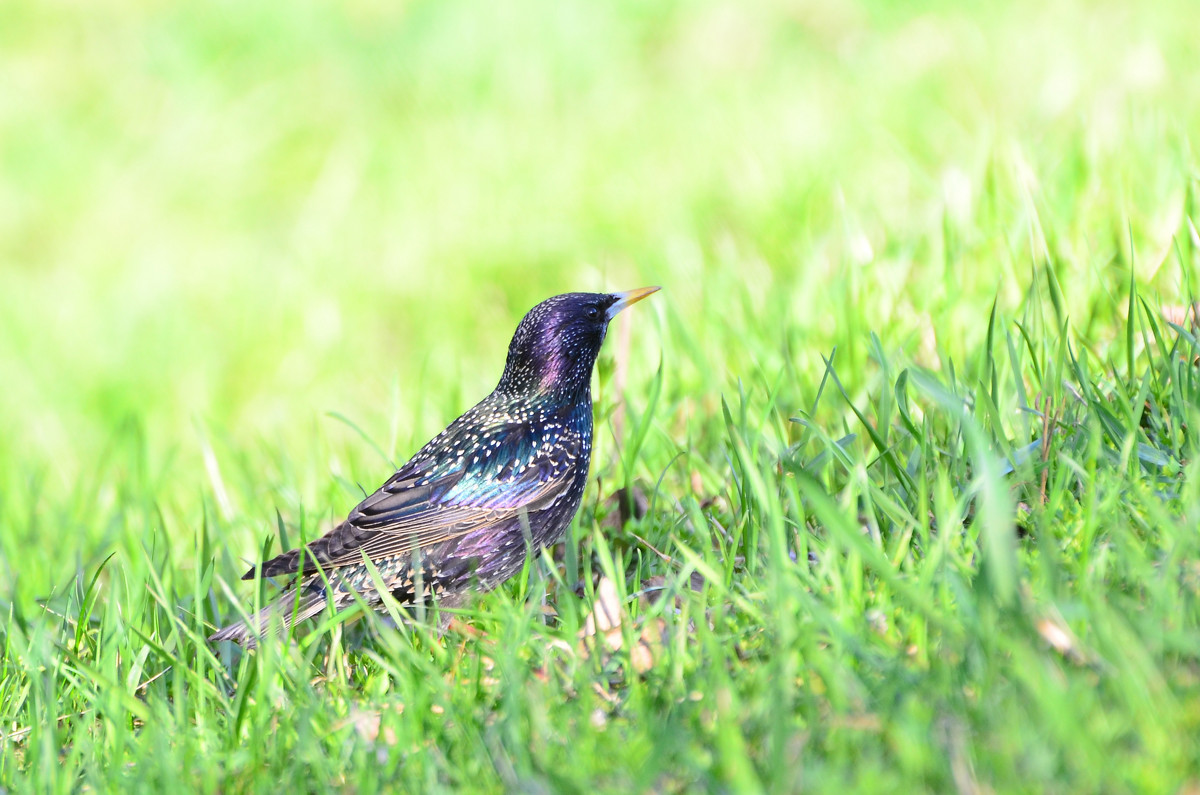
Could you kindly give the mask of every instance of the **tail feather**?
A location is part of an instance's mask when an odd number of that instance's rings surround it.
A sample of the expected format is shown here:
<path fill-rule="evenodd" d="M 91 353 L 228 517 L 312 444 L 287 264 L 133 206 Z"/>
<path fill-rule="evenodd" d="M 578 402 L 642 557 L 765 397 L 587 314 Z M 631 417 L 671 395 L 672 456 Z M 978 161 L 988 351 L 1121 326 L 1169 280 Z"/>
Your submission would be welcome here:
<path fill-rule="evenodd" d="M 268 632 L 273 626 L 280 632 L 286 632 L 290 627 L 315 615 L 323 609 L 327 601 L 325 589 L 312 585 L 302 586 L 299 596 L 296 589 L 289 590 L 272 603 L 262 609 L 247 621 L 240 621 L 221 628 L 208 638 L 210 643 L 231 640 L 252 649 Z"/>

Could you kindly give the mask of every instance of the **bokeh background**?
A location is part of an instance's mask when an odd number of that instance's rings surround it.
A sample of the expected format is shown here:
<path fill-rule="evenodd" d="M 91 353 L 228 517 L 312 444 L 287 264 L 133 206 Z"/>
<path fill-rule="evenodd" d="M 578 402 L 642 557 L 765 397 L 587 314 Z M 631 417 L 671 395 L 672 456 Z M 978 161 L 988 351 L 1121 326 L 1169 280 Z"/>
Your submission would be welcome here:
<path fill-rule="evenodd" d="M 1196 2 L 817 0 L 608 2 L 4 0 L 0 4 L 0 791 L 269 791 L 284 782 L 349 790 L 640 791 L 1200 791 L 1200 570 L 1196 550 L 1195 375 L 1182 354 L 1200 270 L 1198 9 Z M 662 285 L 664 290 L 618 318 L 597 369 L 597 442 L 585 505 L 561 557 L 483 598 L 468 618 L 482 637 L 426 638 L 335 621 L 249 655 L 203 639 L 258 598 L 239 577 L 246 562 L 322 530 L 498 380 L 509 337 L 523 312 L 552 293 Z M 588 652 L 579 634 L 596 609 L 600 570 L 632 616 L 623 637 L 669 625 L 645 666 Z M 1181 325 L 1153 341 L 1148 327 L 1164 315 Z M 1050 406 L 1062 423 L 1043 427 L 1035 409 Z M 824 375 L 833 352 L 842 392 Z"/>
<path fill-rule="evenodd" d="M 781 405 L 808 406 L 831 350 L 851 391 L 871 386 L 870 332 L 890 351 L 935 369 L 960 360 L 984 337 L 989 306 L 1018 307 L 1040 266 L 1056 269 L 1074 327 L 1101 357 L 1121 318 L 1129 268 L 1165 301 L 1182 292 L 1196 251 L 1194 131 L 1198 130 L 1200 17 L 1190 3 L 1052 2 L 501 2 L 191 3 L 44 0 L 5 3 L 0 26 L 0 478 L 5 494 L 2 574 L 34 580 L 27 593 L 48 593 L 63 576 L 137 537 L 120 526 L 122 494 L 148 495 L 184 535 L 211 502 L 230 522 L 247 515 L 237 552 L 249 556 L 281 503 L 287 512 L 345 510 L 357 491 L 410 451 L 493 386 L 516 319 L 548 294 L 662 284 L 665 291 L 627 317 L 616 348 L 629 364 L 629 385 L 645 384 L 663 359 L 669 399 L 660 427 L 680 445 L 695 445 L 693 418 L 718 413 L 720 395 L 762 387 L 782 392 Z"/>

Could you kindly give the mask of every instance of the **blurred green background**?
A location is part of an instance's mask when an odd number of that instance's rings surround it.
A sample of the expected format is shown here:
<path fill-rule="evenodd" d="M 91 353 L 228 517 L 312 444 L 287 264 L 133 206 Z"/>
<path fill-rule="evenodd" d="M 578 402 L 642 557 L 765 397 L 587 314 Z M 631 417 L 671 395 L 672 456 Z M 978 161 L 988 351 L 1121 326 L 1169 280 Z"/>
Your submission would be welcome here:
<path fill-rule="evenodd" d="M 209 519 L 230 554 L 216 557 L 221 577 L 233 578 L 276 525 L 342 513 L 402 459 L 495 385 L 510 334 L 525 310 L 555 292 L 665 287 L 626 316 L 606 345 L 599 391 L 602 419 L 618 400 L 614 359 L 629 363 L 624 388 L 636 413 L 661 357 L 665 382 L 647 467 L 668 466 L 679 449 L 708 464 L 672 474 L 666 491 L 724 493 L 721 397 L 754 392 L 786 436 L 799 432 L 786 418 L 813 405 L 827 356 L 836 348 L 839 374 L 855 400 L 882 388 L 872 332 L 886 356 L 943 372 L 978 361 L 992 304 L 1016 313 L 1041 268 L 1056 273 L 1077 343 L 1107 363 L 1123 338 L 1130 271 L 1154 305 L 1182 303 L 1198 269 L 1196 133 L 1200 128 L 1199 14 L 1194 2 L 640 2 L 212 2 L 7 0 L 0 14 L 0 602 L 48 599 L 113 552 L 141 578 L 162 549 L 180 572 L 198 565 L 195 534 Z M 825 400 L 815 418 L 831 437 L 862 430 L 843 402 Z M 601 421 L 595 472 L 618 472 L 609 421 Z"/>
<path fill-rule="evenodd" d="M 1050 254 L 1063 264 L 1074 321 L 1085 328 L 1133 247 L 1140 274 L 1151 279 L 1184 224 L 1200 87 L 1193 49 L 1200 27 L 1189 3 L 893 3 L 889 2 L 405 3 L 355 1 L 334 5 L 305 3 L 7 2 L 0 39 L 0 443 L 8 468 L 43 467 L 57 489 L 78 481 L 125 421 L 144 427 L 151 449 L 191 457 L 197 448 L 194 422 L 215 423 L 237 438 L 296 439 L 325 410 L 341 411 L 375 431 L 396 411 L 404 446 L 431 432 L 495 381 L 510 330 L 526 308 L 552 292 L 664 284 L 657 308 L 693 336 L 725 389 L 757 366 L 738 343 L 766 304 L 779 306 L 787 326 L 753 331 L 816 373 L 820 351 L 862 349 L 867 326 L 899 348 L 959 353 L 982 333 L 980 315 L 998 293 L 1002 305 L 1018 302 L 1033 264 Z M 677 384 L 707 380 L 695 362 L 676 356 L 668 371 Z M 641 316 L 635 345 L 652 361 L 660 343 Z M 1108 226 L 1095 226 L 1094 205 L 1110 210 Z"/>

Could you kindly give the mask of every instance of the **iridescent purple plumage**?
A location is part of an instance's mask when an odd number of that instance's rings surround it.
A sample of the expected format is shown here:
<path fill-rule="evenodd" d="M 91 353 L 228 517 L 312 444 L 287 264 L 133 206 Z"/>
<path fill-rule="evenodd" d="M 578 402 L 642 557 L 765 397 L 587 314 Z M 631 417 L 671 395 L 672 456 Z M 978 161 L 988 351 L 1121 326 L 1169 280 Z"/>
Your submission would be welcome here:
<path fill-rule="evenodd" d="M 606 294 L 570 293 L 546 300 L 530 311 L 519 325 L 510 344 L 505 369 L 496 389 L 425 445 L 377 491 L 365 499 L 333 531 L 302 548 L 275 557 L 258 567 L 262 577 L 295 576 L 294 586 L 247 624 L 237 623 L 221 629 L 209 639 L 253 643 L 267 628 L 274 615 L 284 628 L 318 613 L 330 600 L 339 608 L 353 603 L 357 594 L 376 607 L 382 600 L 363 558 L 371 559 L 389 592 L 401 603 L 421 602 L 433 595 L 445 601 L 471 588 L 491 589 L 519 571 L 527 558 L 558 541 L 578 509 L 587 481 L 592 436 L 591 373 L 609 321 L 620 310 L 659 289 L 645 288 L 625 293 Z M 253 568 L 242 579 L 253 579 Z"/>

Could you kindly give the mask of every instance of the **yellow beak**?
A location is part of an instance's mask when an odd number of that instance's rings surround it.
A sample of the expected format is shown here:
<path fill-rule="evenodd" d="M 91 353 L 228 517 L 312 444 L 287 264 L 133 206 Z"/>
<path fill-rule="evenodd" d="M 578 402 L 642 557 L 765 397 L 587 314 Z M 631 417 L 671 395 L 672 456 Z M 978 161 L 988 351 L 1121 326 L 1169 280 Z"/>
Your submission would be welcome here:
<path fill-rule="evenodd" d="M 631 305 L 662 289 L 658 286 L 652 286 L 632 290 L 624 292 L 612 293 L 618 300 L 607 310 L 607 315 L 609 320 L 619 312 Z"/>

